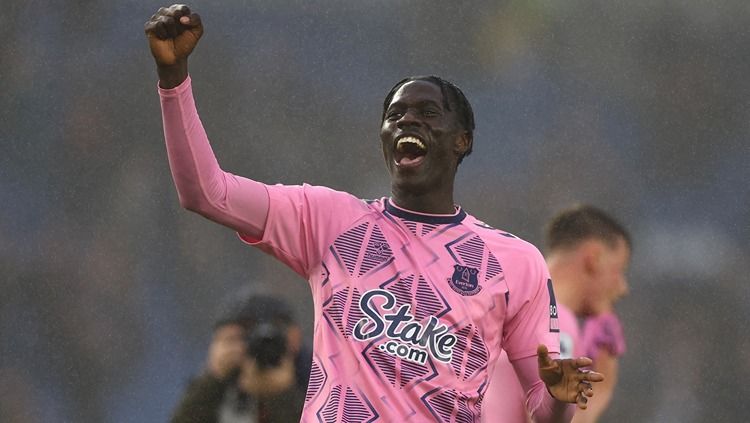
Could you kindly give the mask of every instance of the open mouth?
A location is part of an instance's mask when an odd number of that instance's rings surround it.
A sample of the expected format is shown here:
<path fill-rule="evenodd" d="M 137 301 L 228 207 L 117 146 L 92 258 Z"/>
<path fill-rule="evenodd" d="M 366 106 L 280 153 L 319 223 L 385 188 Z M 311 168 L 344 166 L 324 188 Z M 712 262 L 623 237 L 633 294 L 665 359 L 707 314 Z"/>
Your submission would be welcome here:
<path fill-rule="evenodd" d="M 423 141 L 413 136 L 406 136 L 399 139 L 396 144 L 394 159 L 397 166 L 402 167 L 411 167 L 418 166 L 423 160 L 427 152 L 427 148 Z"/>

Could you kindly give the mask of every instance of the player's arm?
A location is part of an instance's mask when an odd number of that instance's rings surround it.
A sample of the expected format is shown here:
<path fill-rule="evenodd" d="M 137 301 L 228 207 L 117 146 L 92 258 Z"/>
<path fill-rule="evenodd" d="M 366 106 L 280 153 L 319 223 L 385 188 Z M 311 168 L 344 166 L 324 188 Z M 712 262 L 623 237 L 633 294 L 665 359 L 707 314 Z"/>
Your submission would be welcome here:
<path fill-rule="evenodd" d="M 538 423 L 565 423 L 570 422 L 576 408 L 566 402 L 560 401 L 553 397 L 547 389 L 544 383 L 540 378 L 538 370 L 538 362 L 537 357 L 532 356 L 519 359 L 511 362 L 525 394 L 526 402 L 525 401 L 526 408 L 532 421 Z"/>
<path fill-rule="evenodd" d="M 551 357 L 545 345 L 540 345 L 537 357 L 528 357 L 519 359 L 512 362 L 522 386 L 526 394 L 526 405 L 533 421 L 538 423 L 565 422 L 570 422 L 576 409 L 569 403 L 576 403 L 579 409 L 586 409 L 588 398 L 593 396 L 592 383 L 603 381 L 603 377 L 600 373 L 580 370 L 591 364 L 591 360 L 584 357 L 563 360 Z"/>
<path fill-rule="evenodd" d="M 162 8 L 145 23 L 145 31 L 157 68 L 165 137 L 170 166 L 181 206 L 258 240 L 262 237 L 268 211 L 268 194 L 263 184 L 222 171 L 216 159 L 198 115 L 191 89 L 191 81 L 188 75 L 188 58 L 204 32 L 200 17 L 184 5 L 173 5 L 167 8 Z"/>
<path fill-rule="evenodd" d="M 596 385 L 596 395 L 589 399 L 586 409 L 577 411 L 572 421 L 574 423 L 596 423 L 609 405 L 612 398 L 618 377 L 618 357 L 613 355 L 607 349 L 600 349 L 592 366 L 593 370 L 599 373 L 606 374 L 605 380 Z"/>

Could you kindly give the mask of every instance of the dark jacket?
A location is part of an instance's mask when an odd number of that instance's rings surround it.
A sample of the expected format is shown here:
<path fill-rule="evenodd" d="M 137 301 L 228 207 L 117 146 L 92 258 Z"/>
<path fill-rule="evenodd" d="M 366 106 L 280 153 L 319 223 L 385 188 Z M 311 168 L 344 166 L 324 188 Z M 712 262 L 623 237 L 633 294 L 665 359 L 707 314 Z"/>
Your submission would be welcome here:
<path fill-rule="evenodd" d="M 253 398 L 239 392 L 236 388 L 233 380 L 223 381 L 206 374 L 193 378 L 190 382 L 171 418 L 170 423 L 299 423 L 305 398 L 311 363 L 311 357 L 309 351 L 305 350 L 297 356 L 295 362 L 297 381 L 288 391 L 273 397 L 261 400 Z"/>

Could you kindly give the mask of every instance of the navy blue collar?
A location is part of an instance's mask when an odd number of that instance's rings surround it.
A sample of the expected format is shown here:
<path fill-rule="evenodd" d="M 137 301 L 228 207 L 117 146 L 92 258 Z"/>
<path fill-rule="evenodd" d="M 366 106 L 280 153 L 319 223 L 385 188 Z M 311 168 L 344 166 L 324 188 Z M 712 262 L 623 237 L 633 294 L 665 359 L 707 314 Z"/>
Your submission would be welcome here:
<path fill-rule="evenodd" d="M 459 224 L 466 216 L 465 211 L 459 207 L 456 214 L 448 215 L 423 214 L 423 213 L 412 212 L 393 205 L 387 197 L 384 201 L 385 209 L 387 212 L 395 216 L 406 220 L 436 225 L 443 224 Z"/>

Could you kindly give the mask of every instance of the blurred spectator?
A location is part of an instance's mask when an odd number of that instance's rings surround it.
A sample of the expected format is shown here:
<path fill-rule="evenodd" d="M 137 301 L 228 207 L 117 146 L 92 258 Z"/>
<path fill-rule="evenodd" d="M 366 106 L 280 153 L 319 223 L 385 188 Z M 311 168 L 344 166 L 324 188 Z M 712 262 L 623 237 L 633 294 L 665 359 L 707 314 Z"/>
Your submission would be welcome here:
<path fill-rule="evenodd" d="M 215 324 L 212 341 L 209 349 L 205 370 L 191 381 L 172 417 L 172 423 L 276 423 L 299 422 L 309 376 L 311 358 L 307 350 L 302 347 L 302 335 L 299 327 L 293 319 L 290 307 L 280 299 L 263 295 L 245 295 L 221 313 Z"/>

